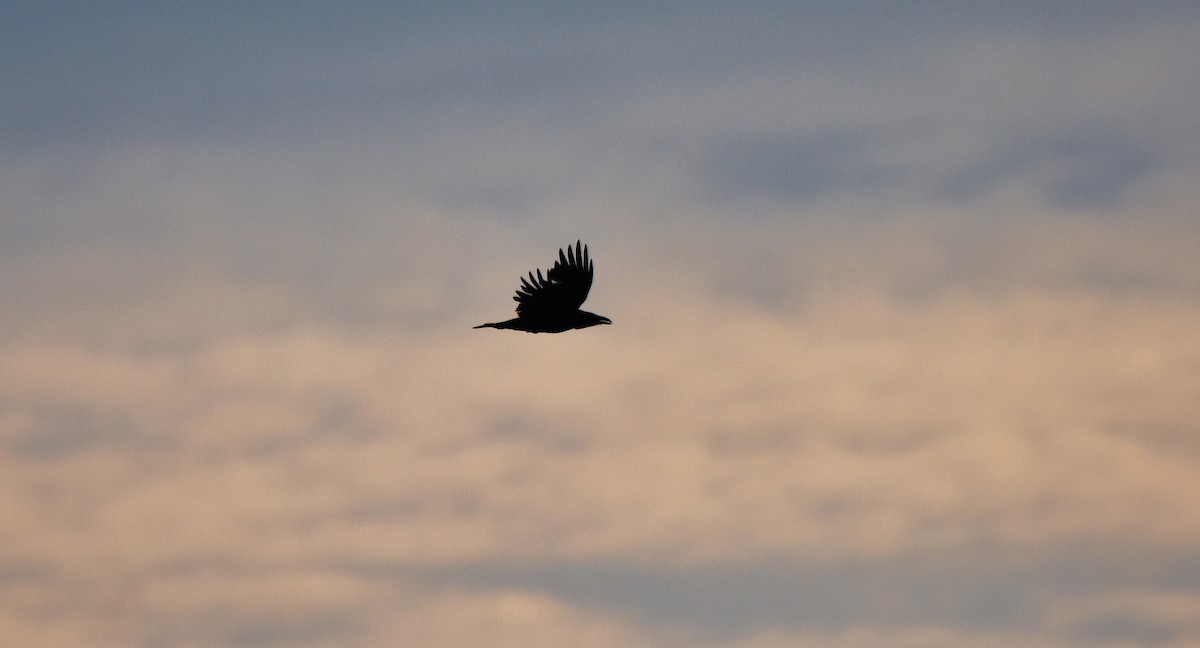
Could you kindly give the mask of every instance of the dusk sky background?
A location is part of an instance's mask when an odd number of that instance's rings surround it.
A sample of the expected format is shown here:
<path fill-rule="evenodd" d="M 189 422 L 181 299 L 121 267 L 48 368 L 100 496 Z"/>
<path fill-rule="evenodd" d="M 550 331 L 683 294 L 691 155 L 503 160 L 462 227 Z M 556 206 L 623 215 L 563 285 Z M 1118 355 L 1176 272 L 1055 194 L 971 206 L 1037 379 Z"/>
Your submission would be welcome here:
<path fill-rule="evenodd" d="M 1200 4 L 1193 2 L 289 2 L 8 2 L 0 26 L 0 634 L 10 647 L 374 646 L 576 648 L 1200 647 Z M 519 275 L 547 265 L 576 238 L 589 245 L 597 276 L 586 306 L 614 325 L 545 336 L 470 327 L 511 317 Z"/>

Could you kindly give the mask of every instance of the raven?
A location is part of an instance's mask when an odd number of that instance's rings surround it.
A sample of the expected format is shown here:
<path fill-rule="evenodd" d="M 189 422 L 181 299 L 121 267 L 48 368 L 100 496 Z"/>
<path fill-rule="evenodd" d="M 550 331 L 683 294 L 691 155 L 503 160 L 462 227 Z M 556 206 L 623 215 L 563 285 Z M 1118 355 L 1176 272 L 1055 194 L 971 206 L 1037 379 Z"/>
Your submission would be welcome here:
<path fill-rule="evenodd" d="M 536 276 L 530 271 L 528 279 L 521 277 L 521 288 L 517 290 L 514 300 L 518 302 L 516 309 L 517 317 L 503 322 L 487 323 L 475 327 L 519 330 L 534 333 L 555 333 L 602 324 L 612 324 L 608 318 L 579 309 L 587 297 L 593 278 L 593 265 L 588 255 L 588 249 L 577 240 L 574 248 L 568 245 L 565 252 L 560 248 L 558 259 L 544 278 L 539 268 Z"/>

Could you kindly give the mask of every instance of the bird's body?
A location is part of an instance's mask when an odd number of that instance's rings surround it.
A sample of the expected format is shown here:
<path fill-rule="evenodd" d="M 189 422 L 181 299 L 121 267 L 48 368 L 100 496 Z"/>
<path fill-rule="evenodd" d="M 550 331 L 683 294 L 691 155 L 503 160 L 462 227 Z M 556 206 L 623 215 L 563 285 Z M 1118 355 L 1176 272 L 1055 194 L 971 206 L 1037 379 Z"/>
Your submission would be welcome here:
<path fill-rule="evenodd" d="M 534 333 L 555 333 L 602 324 L 612 324 L 608 318 L 578 309 L 586 299 L 591 286 L 594 270 L 586 248 L 578 240 L 576 245 L 559 251 L 559 258 L 543 278 L 540 268 L 535 276 L 533 272 L 521 280 L 522 285 L 515 295 L 517 317 L 506 321 L 482 324 L 473 328 L 492 328 L 517 330 Z"/>
<path fill-rule="evenodd" d="M 611 321 L 604 317 L 586 311 L 576 310 L 573 317 L 557 318 L 539 318 L 535 320 L 519 317 L 501 322 L 481 324 L 473 328 L 490 328 L 518 330 L 535 333 L 557 333 L 573 329 L 583 328 L 600 324 L 611 324 Z"/>

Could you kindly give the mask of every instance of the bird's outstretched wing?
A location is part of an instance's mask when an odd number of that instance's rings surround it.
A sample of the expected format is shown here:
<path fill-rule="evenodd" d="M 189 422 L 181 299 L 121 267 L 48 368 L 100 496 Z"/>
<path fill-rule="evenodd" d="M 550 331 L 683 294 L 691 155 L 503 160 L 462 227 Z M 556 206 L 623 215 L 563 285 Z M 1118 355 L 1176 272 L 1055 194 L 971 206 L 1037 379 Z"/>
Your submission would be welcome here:
<path fill-rule="evenodd" d="M 588 255 L 588 250 L 578 240 L 574 248 L 568 245 L 565 252 L 560 248 L 558 259 L 544 278 L 539 268 L 536 275 L 531 271 L 528 278 L 521 278 L 522 285 L 513 298 L 518 302 L 516 310 L 519 317 L 549 316 L 569 313 L 578 309 L 586 299 L 593 280 L 593 265 Z"/>

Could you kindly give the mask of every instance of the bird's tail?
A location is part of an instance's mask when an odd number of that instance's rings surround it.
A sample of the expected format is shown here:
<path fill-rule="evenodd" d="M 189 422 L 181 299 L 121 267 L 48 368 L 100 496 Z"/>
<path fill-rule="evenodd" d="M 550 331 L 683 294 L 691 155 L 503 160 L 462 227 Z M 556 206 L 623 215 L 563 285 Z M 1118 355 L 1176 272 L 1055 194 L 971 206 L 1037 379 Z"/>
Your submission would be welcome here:
<path fill-rule="evenodd" d="M 472 328 L 478 329 L 483 328 L 510 329 L 516 328 L 520 321 L 518 317 L 513 319 L 499 322 L 481 324 Z"/>

